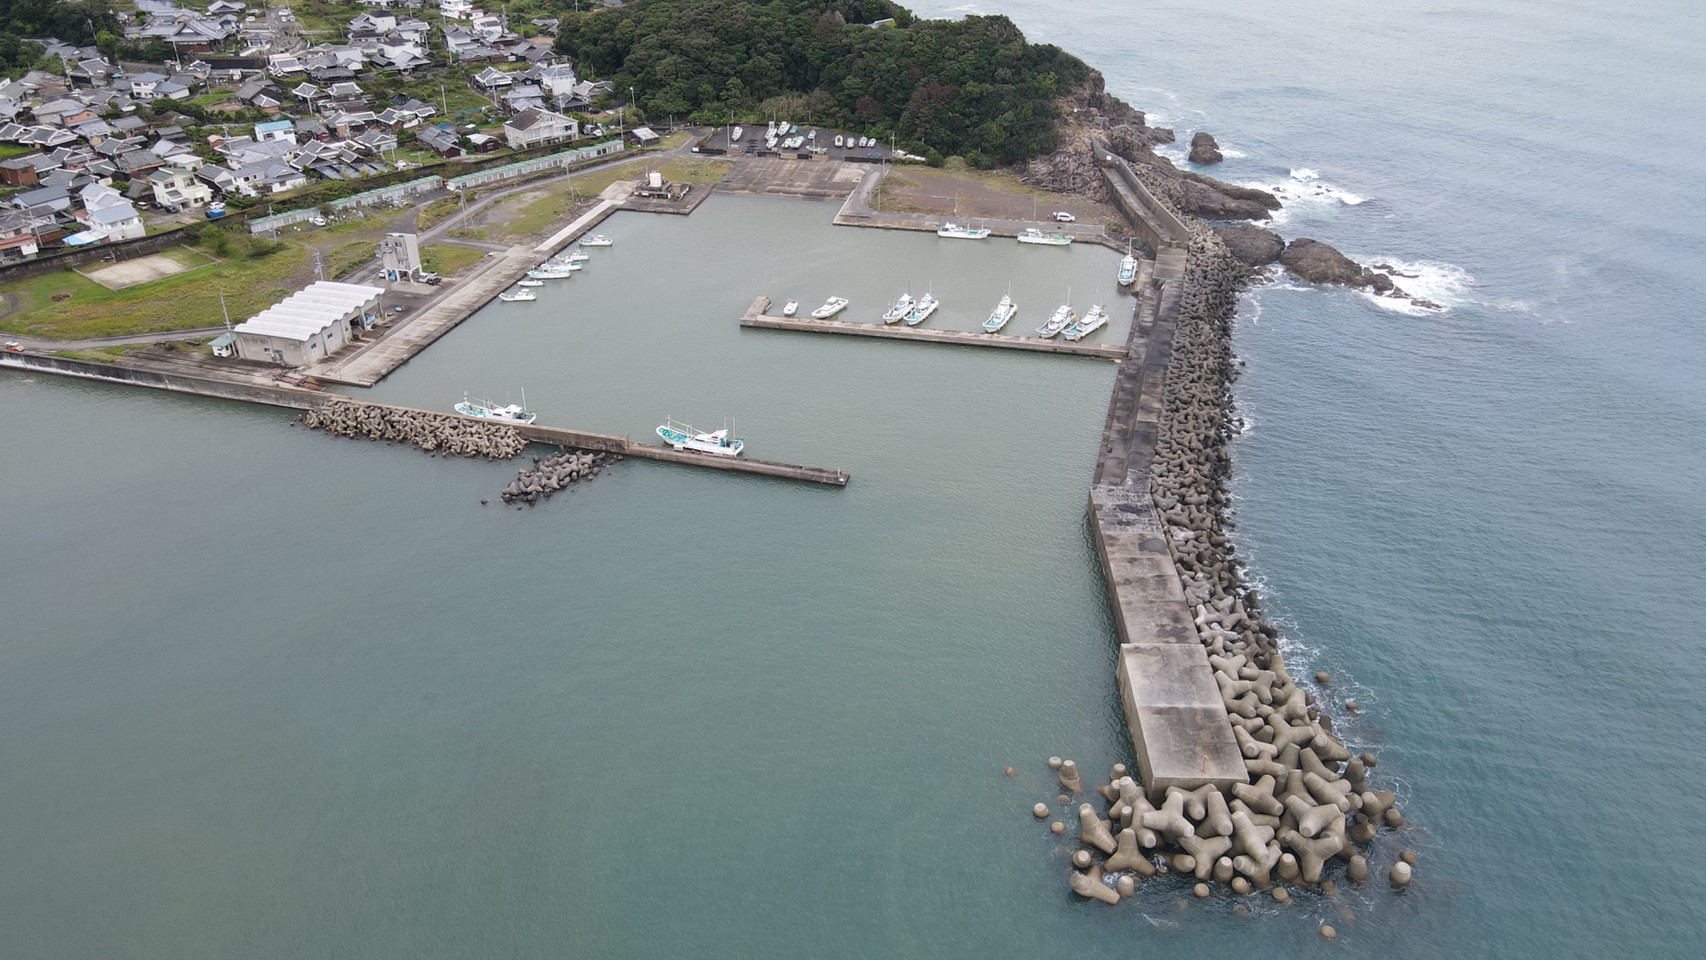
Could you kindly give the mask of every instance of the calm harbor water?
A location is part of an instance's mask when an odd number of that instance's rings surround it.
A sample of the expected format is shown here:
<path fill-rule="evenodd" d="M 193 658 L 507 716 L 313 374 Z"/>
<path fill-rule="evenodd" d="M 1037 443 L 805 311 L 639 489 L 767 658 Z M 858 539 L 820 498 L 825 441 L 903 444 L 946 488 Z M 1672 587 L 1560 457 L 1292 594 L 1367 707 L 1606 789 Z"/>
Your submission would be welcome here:
<path fill-rule="evenodd" d="M 1104 595 L 1084 524 L 1084 497 L 1114 367 L 1103 362 L 738 329 L 751 298 L 850 296 L 855 319 L 909 286 L 943 297 L 940 325 L 978 321 L 1010 281 L 1031 326 L 1062 296 L 1110 296 L 1116 255 L 831 228 L 828 204 L 716 197 L 691 218 L 621 215 L 607 225 L 618 244 L 536 304 L 488 307 L 371 393 L 380 399 L 444 408 L 464 391 L 526 394 L 546 422 L 645 436 L 663 415 L 735 425 L 755 455 L 852 469 L 843 492 L 631 461 L 531 512 L 485 507 L 515 466 L 443 460 L 291 428 L 282 411 L 40 377 L 0 376 L 8 439 L 0 465 L 0 579 L 8 590 L 0 657 L 0 957 L 35 957 L 1088 956 L 1317 955 L 1323 918 L 1358 956 L 1692 956 L 1702 841 L 1700 590 L 1706 559 L 1706 417 L 1694 368 L 1700 225 L 1673 212 L 1702 151 L 1698 15 L 1656 2 L 1630 14 L 1585 4 L 1295 9 L 1232 2 L 1212 33 L 1189 4 L 1152 4 L 1122 37 L 1125 4 L 985 3 L 1102 68 L 1113 91 L 1181 129 L 1210 128 L 1235 153 L 1218 176 L 1281 186 L 1298 197 L 1279 229 L 1405 265 L 1449 312 L 1412 317 L 1348 294 L 1276 285 L 1251 295 L 1241 316 L 1240 538 L 1294 641 L 1294 663 L 1330 668 L 1366 709 L 1346 735 L 1381 752 L 1380 775 L 1405 792 L 1423 867 L 1403 898 L 1375 889 L 1235 917 L 1231 900 L 1181 906 L 1164 883 L 1112 911 L 1065 893 L 1062 850 L 1025 811 L 1049 791 L 1041 758 L 1060 752 L 1099 772 L 1126 752 Z M 1617 118 L 1614 138 L 1559 116 Z"/>

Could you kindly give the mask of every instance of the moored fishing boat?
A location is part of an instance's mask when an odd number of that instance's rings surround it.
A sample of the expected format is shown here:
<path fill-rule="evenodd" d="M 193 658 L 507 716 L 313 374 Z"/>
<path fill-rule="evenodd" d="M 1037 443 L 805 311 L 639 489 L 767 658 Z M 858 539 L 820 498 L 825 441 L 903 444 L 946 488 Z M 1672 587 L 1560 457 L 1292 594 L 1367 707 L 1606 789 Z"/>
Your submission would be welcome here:
<path fill-rule="evenodd" d="M 565 279 L 571 277 L 574 271 L 567 265 L 560 265 L 544 264 L 525 273 L 527 278 L 536 280 Z"/>
<path fill-rule="evenodd" d="M 883 323 L 894 323 L 904 318 L 913 309 L 914 301 L 911 295 L 907 293 L 898 298 L 881 317 Z"/>
<path fill-rule="evenodd" d="M 497 405 L 487 400 L 471 400 L 466 392 L 463 401 L 454 405 L 455 412 L 467 416 L 502 423 L 528 425 L 536 421 L 537 415 L 525 406 L 525 395 L 523 391 L 523 402 L 520 406 L 515 404 Z"/>
<path fill-rule="evenodd" d="M 546 284 L 543 280 L 527 278 L 519 281 L 517 285 L 520 287 L 525 287 L 529 288 L 536 287 L 541 287 Z"/>
<path fill-rule="evenodd" d="M 590 254 L 581 250 L 577 250 L 564 256 L 560 255 L 557 259 L 565 263 L 571 263 L 575 264 L 584 263 L 590 260 Z"/>
<path fill-rule="evenodd" d="M 1072 238 L 1064 234 L 1047 234 L 1035 227 L 1027 228 L 1016 237 L 1020 243 L 1047 245 L 1064 246 L 1072 243 Z"/>
<path fill-rule="evenodd" d="M 601 234 L 579 240 L 579 245 L 585 247 L 607 247 L 613 245 L 613 239 L 607 235 Z"/>
<path fill-rule="evenodd" d="M 731 437 L 727 428 L 708 433 L 699 433 L 690 426 L 666 418 L 666 423 L 657 427 L 657 433 L 663 441 L 677 451 L 692 451 L 721 456 L 736 457 L 744 450 L 744 439 Z"/>
<path fill-rule="evenodd" d="M 990 333 L 997 333 L 1009 322 L 1016 313 L 1017 307 L 1010 294 L 1006 294 L 1000 300 L 983 324 L 984 331 Z"/>
<path fill-rule="evenodd" d="M 1128 250 L 1120 265 L 1117 279 L 1120 286 L 1128 286 L 1135 281 L 1138 271 L 1139 261 L 1132 255 L 1128 241 Z"/>
<path fill-rule="evenodd" d="M 537 300 L 537 296 L 532 290 L 524 289 L 501 293 L 498 298 L 501 302 L 531 302 Z"/>
<path fill-rule="evenodd" d="M 991 231 L 987 228 L 976 228 L 960 225 L 950 222 L 945 222 L 937 231 L 938 237 L 965 239 L 983 239 L 988 237 Z"/>
<path fill-rule="evenodd" d="M 834 315 L 847 307 L 849 302 L 847 299 L 839 297 L 831 297 L 821 306 L 812 312 L 812 318 L 823 319 Z"/>
<path fill-rule="evenodd" d="M 1093 305 L 1083 318 L 1072 324 L 1064 330 L 1063 335 L 1066 340 L 1073 341 L 1078 341 L 1106 325 L 1108 317 L 1102 305 Z"/>
<path fill-rule="evenodd" d="M 907 326 L 917 326 L 935 312 L 939 305 L 932 293 L 927 293 L 919 299 L 914 307 L 903 320 Z"/>
<path fill-rule="evenodd" d="M 1069 303 L 1060 305 L 1045 323 L 1036 330 L 1037 334 L 1045 338 L 1051 338 L 1059 334 L 1076 320 L 1076 316 Z"/>

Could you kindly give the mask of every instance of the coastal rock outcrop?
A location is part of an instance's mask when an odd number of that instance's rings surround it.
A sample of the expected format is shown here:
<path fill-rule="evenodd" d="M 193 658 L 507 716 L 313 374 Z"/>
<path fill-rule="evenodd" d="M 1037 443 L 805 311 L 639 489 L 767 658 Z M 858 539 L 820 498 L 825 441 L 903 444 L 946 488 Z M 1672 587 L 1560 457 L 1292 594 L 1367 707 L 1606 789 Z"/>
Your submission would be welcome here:
<path fill-rule="evenodd" d="M 1278 262 L 1287 242 L 1274 231 L 1252 224 L 1217 225 L 1214 229 L 1233 257 L 1250 267 L 1259 267 Z"/>
<path fill-rule="evenodd" d="M 1199 131 L 1192 137 L 1188 159 L 1193 163 L 1206 165 L 1218 163 L 1223 160 L 1223 156 L 1214 137 L 1205 131 Z"/>
<path fill-rule="evenodd" d="M 1359 265 L 1328 244 L 1308 238 L 1298 238 L 1289 242 L 1279 257 L 1279 261 L 1296 276 L 1313 283 L 1342 285 L 1354 288 L 1368 288 L 1380 295 L 1408 298 L 1408 294 L 1396 286 L 1391 277 L 1384 273 Z M 1427 306 L 1426 301 L 1413 301 Z"/>

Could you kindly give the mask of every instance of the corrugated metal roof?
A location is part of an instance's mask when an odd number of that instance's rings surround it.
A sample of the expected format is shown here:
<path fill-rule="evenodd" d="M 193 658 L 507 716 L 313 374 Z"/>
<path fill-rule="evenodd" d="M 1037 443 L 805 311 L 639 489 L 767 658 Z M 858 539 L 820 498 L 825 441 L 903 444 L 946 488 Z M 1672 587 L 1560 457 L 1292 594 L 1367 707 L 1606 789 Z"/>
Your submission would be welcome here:
<path fill-rule="evenodd" d="M 236 326 L 234 332 L 273 336 L 301 341 L 305 341 L 383 293 L 382 288 L 367 285 L 342 283 L 333 281 L 318 281 Z"/>

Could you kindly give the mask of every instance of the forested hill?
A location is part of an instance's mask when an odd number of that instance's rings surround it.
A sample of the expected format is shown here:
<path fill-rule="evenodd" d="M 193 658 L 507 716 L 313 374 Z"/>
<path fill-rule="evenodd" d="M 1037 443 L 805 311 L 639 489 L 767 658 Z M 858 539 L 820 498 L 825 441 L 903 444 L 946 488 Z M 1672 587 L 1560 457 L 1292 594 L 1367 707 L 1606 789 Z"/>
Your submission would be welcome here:
<path fill-rule="evenodd" d="M 691 115 L 701 121 L 726 120 L 731 114 L 749 119 L 784 119 L 886 134 L 982 165 L 1016 162 L 1054 149 L 1055 97 L 1088 79 L 1090 68 L 1053 45 L 1029 44 L 1013 23 L 1004 16 L 968 17 L 959 21 L 920 20 L 888 0 L 633 0 L 624 7 L 563 14 L 556 49 L 574 57 L 582 74 L 613 80 L 622 94 L 631 86 L 640 107 L 651 117 Z M 871 27 L 871 23 L 893 17 L 893 26 Z"/>

